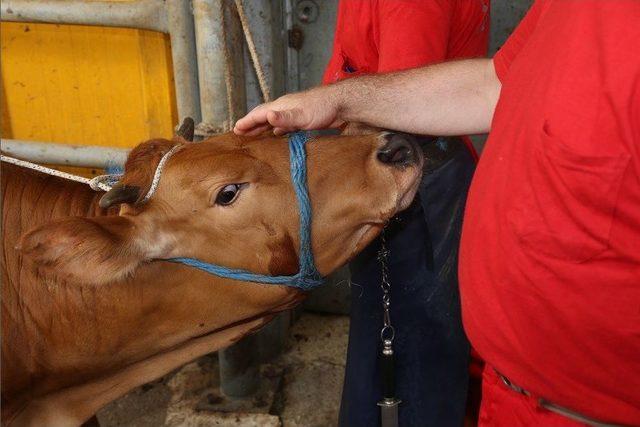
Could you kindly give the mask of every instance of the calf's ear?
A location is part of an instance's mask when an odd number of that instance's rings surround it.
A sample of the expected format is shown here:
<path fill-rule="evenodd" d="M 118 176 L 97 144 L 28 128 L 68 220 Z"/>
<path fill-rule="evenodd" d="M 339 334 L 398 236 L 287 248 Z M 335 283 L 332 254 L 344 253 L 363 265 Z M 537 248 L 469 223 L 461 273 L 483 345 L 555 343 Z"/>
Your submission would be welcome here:
<path fill-rule="evenodd" d="M 67 218 L 43 225 L 23 235 L 15 249 L 20 251 L 25 261 L 31 264 L 40 275 L 80 284 L 101 285 L 120 280 L 131 274 L 147 257 L 145 248 L 135 237 L 136 227 L 132 220 L 121 216 L 86 218 L 77 217 Z"/>

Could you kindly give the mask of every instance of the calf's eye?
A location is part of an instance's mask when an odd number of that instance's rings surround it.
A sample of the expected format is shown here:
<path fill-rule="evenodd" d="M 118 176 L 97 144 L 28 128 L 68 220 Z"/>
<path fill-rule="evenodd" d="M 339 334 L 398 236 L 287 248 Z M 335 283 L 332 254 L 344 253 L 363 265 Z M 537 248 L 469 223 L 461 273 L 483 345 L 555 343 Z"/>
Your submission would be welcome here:
<path fill-rule="evenodd" d="M 224 206 L 229 205 L 235 201 L 242 187 L 242 184 L 228 184 L 220 190 L 215 199 L 215 204 Z"/>

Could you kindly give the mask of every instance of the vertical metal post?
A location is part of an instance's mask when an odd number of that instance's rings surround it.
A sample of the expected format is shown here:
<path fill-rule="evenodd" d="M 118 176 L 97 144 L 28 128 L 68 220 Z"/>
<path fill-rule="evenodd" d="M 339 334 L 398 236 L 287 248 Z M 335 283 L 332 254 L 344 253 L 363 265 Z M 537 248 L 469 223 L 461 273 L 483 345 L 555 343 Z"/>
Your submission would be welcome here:
<path fill-rule="evenodd" d="M 197 124 L 201 119 L 198 80 L 198 76 L 194 21 L 190 1 L 182 0 L 167 0 L 166 4 L 168 27 L 171 43 L 171 48 L 177 107 L 179 118 L 179 124 L 185 117 L 192 117 Z"/>
<path fill-rule="evenodd" d="M 260 356 L 257 350 L 258 338 L 255 334 L 246 337 L 229 347 L 219 352 L 220 378 L 221 390 L 225 396 L 233 398 L 240 398 L 247 397 L 253 394 L 258 390 L 259 384 L 259 372 Z"/>
<path fill-rule="evenodd" d="M 244 76 L 244 35 L 234 0 L 224 0 L 224 8 L 227 42 L 230 65 L 231 81 L 231 93 L 229 94 L 231 103 L 231 117 L 235 121 L 242 117 L 246 112 L 246 88 Z M 234 123 L 229 123 L 229 130 L 230 130 Z"/>
<path fill-rule="evenodd" d="M 286 92 L 294 92 L 300 90 L 299 67 L 299 56 L 297 50 L 287 47 L 286 50 L 286 62 L 287 66 L 286 75 L 287 77 L 285 87 Z M 285 27 L 288 31 L 292 29 L 296 20 L 294 15 L 295 11 L 295 0 L 284 0 L 284 8 L 283 12 Z M 288 46 L 288 36 L 283 38 L 283 43 Z"/>
<path fill-rule="evenodd" d="M 224 76 L 224 60 L 225 56 L 221 9 L 221 0 L 193 0 L 193 6 L 198 64 L 199 88 L 202 119 L 202 124 L 208 126 L 208 131 L 212 133 L 216 131 L 220 132 L 224 129 L 227 118 L 226 95 Z"/>
<path fill-rule="evenodd" d="M 288 310 L 277 315 L 275 318 L 256 334 L 258 338 L 260 359 L 261 362 L 267 362 L 272 360 L 281 354 L 286 344 L 290 328 L 291 322 L 292 311 Z"/>
<path fill-rule="evenodd" d="M 227 60 L 231 68 L 232 82 L 231 100 L 233 117 L 238 118 L 245 111 L 246 101 L 244 85 L 242 37 L 241 27 L 236 13 L 231 13 L 236 9 L 231 9 L 232 3 L 228 0 L 193 0 L 193 8 L 195 23 L 195 30 L 198 65 L 200 100 L 202 122 L 198 128 L 202 133 L 209 134 L 222 132 L 230 128 L 225 71 Z"/>
<path fill-rule="evenodd" d="M 284 93 L 285 71 L 285 56 L 286 44 L 283 37 L 282 8 L 282 2 L 266 0 L 253 0 L 244 2 L 245 13 L 250 24 L 255 46 L 273 99 Z M 253 65 L 247 49 L 245 49 L 245 75 L 247 99 L 247 109 L 249 110 L 263 102 L 262 96 Z"/>
<path fill-rule="evenodd" d="M 193 0 L 200 97 L 202 120 L 197 129 L 200 136 L 228 131 L 232 125 L 229 118 L 238 119 L 246 110 L 246 99 L 243 54 L 244 38 L 234 2 L 230 0 Z M 257 336 L 252 335 L 219 352 L 221 389 L 226 396 L 239 398 L 251 395 L 259 388 L 259 356 Z M 230 81 L 225 80 L 225 73 L 229 73 Z"/>
<path fill-rule="evenodd" d="M 222 52 L 227 54 L 231 73 L 231 94 L 227 93 L 226 84 L 223 84 L 223 91 L 219 92 L 218 99 L 210 99 L 217 104 L 225 107 L 226 115 L 222 121 L 224 130 L 228 130 L 234 125 L 228 121 L 230 107 L 231 111 L 230 117 L 235 121 L 246 112 L 246 98 L 243 55 L 244 37 L 235 5 L 233 0 L 221 0 L 223 4 L 224 21 L 226 36 L 227 50 Z M 231 397 L 246 397 L 255 393 L 258 389 L 260 381 L 259 370 L 260 363 L 259 338 L 256 334 L 246 337 L 237 343 L 220 352 L 220 367 L 221 389 L 224 394 Z M 224 76 L 224 55 L 217 60 L 223 65 L 222 76 Z M 203 115 L 203 123 L 217 123 L 207 121 L 207 117 Z M 200 102 L 204 103 L 206 99 L 202 98 Z M 230 100 L 232 105 L 227 105 Z M 214 0 L 215 4 L 220 0 Z M 231 97 L 227 101 L 227 96 Z"/>
<path fill-rule="evenodd" d="M 285 70 L 285 51 L 286 47 L 283 43 L 282 2 L 267 0 L 252 0 L 244 2 L 245 13 L 250 24 L 253 38 L 263 71 L 273 99 L 284 93 Z M 271 360 L 280 354 L 285 345 L 291 321 L 291 312 L 283 312 L 256 334 L 258 338 L 259 345 L 260 361 L 265 362 Z M 247 49 L 245 48 L 244 67 L 246 86 L 247 107 L 248 111 L 264 101 L 261 92 L 254 67 Z"/>

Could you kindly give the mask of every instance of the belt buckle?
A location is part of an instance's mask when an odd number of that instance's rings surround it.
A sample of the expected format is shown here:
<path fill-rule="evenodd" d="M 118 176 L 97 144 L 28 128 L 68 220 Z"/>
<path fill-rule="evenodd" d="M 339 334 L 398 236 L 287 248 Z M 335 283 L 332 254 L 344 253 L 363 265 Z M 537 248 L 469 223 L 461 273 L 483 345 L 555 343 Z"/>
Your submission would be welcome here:
<path fill-rule="evenodd" d="M 569 409 L 563 407 L 542 398 L 536 398 L 537 402 L 540 407 L 560 415 L 566 418 L 586 424 L 592 427 L 624 427 L 618 424 L 608 423 L 596 420 Z M 527 397 L 531 397 L 531 393 L 519 386 L 513 383 L 498 371 L 494 369 L 494 370 L 503 383 L 510 389 Z"/>

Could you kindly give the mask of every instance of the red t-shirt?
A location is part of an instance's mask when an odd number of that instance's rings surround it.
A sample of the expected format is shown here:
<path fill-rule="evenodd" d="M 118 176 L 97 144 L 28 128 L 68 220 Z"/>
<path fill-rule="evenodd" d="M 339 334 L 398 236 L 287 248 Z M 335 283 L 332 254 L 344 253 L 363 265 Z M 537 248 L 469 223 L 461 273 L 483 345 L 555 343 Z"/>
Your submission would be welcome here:
<path fill-rule="evenodd" d="M 494 63 L 502 88 L 491 127 L 491 132 L 471 186 L 463 230 L 460 263 L 460 273 L 464 324 L 471 341 L 482 357 L 518 385 L 557 404 L 604 421 L 640 425 L 640 0 L 538 0 L 502 49 L 495 56 Z"/>
<path fill-rule="evenodd" d="M 341 0 L 339 4 L 337 22 L 332 56 L 323 77 L 324 84 L 361 74 L 396 71 L 457 58 L 486 56 L 489 27 L 489 0 L 351 0 Z"/>
<path fill-rule="evenodd" d="M 324 84 L 359 75 L 402 70 L 458 58 L 481 57 L 486 55 L 489 30 L 489 0 L 340 0 L 339 5 L 333 52 L 323 78 Z M 469 140 L 465 139 L 471 150 L 475 154 Z"/>

